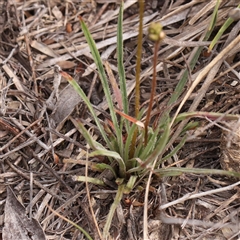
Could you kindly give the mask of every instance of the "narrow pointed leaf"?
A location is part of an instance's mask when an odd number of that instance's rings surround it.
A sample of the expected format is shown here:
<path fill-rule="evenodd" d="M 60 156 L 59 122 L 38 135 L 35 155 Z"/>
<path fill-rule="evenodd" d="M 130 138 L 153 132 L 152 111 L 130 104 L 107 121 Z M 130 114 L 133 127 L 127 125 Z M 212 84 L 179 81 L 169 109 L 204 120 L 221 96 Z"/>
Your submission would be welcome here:
<path fill-rule="evenodd" d="M 94 185 L 98 185 L 105 186 L 105 184 L 102 180 L 95 178 L 88 177 L 84 176 L 74 176 L 72 177 L 73 181 L 75 181 L 86 182 L 96 184 Z"/>
<path fill-rule="evenodd" d="M 142 128 L 144 128 L 144 123 L 138 120 L 137 119 L 130 116 L 116 109 L 115 110 L 116 112 L 123 117 L 131 122 L 136 124 L 137 125 Z"/>
<path fill-rule="evenodd" d="M 121 156 L 116 152 L 107 150 L 108 149 L 99 149 L 89 154 L 89 157 L 100 156 L 104 156 L 108 157 L 113 158 L 118 162 L 119 166 L 119 173 L 121 177 L 125 177 L 126 171 L 126 167 L 124 162 Z"/>
<path fill-rule="evenodd" d="M 106 60 L 104 63 L 107 73 L 109 77 L 109 80 L 112 86 L 113 91 L 118 105 L 118 108 L 121 110 L 123 110 L 122 96 L 121 93 L 120 88 L 119 90 L 118 85 L 109 64 Z"/>
<path fill-rule="evenodd" d="M 112 149 L 111 144 L 108 138 L 107 137 L 105 132 L 93 108 L 91 103 L 90 102 L 88 98 L 84 92 L 78 84 L 70 75 L 65 72 L 61 71 L 61 74 L 74 88 L 83 100 L 84 102 L 87 106 L 90 112 L 94 119 L 95 123 L 96 123 L 99 130 L 100 131 L 103 138 L 107 144 L 110 149 Z"/>
<path fill-rule="evenodd" d="M 118 70 L 120 83 L 120 87 L 122 95 L 123 110 L 125 114 L 128 114 L 128 100 L 126 84 L 125 69 L 124 70 L 123 58 L 124 54 L 123 53 L 123 28 L 122 24 L 123 20 L 123 2 L 122 0 L 120 7 L 119 15 L 118 16 L 117 35 L 117 52 Z"/>
<path fill-rule="evenodd" d="M 122 149 L 122 137 L 121 133 L 117 119 L 116 114 L 114 110 L 114 106 L 107 78 L 100 55 L 96 46 L 95 42 L 92 37 L 85 23 L 81 17 L 80 20 L 81 26 L 89 47 L 91 51 L 93 58 L 98 70 L 102 85 L 105 95 L 108 105 L 110 112 L 111 118 L 113 122 L 116 132 L 117 140 L 118 138 L 119 149 Z"/>
<path fill-rule="evenodd" d="M 234 18 L 230 17 L 229 17 L 225 22 L 220 29 L 217 34 L 212 41 L 208 49 L 208 52 L 212 52 L 211 51 L 217 42 L 229 26 L 234 22 Z M 238 8 L 240 8 L 240 4 L 239 3 Z M 239 14 L 240 16 L 240 13 Z"/>
<path fill-rule="evenodd" d="M 119 186 L 114 201 L 111 206 L 107 218 L 106 223 L 104 227 L 103 234 L 103 239 L 108 239 L 111 225 L 113 218 L 115 212 L 117 208 L 120 203 L 121 199 L 122 199 L 125 187 L 125 185 L 123 184 Z"/>

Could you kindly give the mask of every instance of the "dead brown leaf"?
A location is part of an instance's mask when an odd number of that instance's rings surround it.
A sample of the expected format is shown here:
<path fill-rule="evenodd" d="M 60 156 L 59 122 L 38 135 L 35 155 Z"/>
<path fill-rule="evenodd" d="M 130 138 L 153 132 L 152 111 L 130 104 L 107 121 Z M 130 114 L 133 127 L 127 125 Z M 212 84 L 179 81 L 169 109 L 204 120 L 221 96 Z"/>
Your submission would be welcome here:
<path fill-rule="evenodd" d="M 5 224 L 2 234 L 3 240 L 17 240 L 15 239 L 22 240 L 45 240 L 46 238 L 44 233 L 40 225 L 37 220 L 33 218 L 29 219 L 27 215 L 25 213 L 25 209 L 22 204 L 18 201 L 15 195 L 10 187 L 7 187 L 7 197 L 5 207 L 5 220 L 4 218 Z"/>

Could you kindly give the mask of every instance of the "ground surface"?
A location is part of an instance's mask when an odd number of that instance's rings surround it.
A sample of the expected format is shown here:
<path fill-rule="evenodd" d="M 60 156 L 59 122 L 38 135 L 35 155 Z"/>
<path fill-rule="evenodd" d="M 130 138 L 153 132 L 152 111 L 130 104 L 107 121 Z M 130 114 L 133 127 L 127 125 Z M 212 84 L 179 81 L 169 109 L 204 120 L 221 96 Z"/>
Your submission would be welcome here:
<path fill-rule="evenodd" d="M 72 118 L 81 118 L 87 126 L 95 128 L 91 118 L 77 94 L 59 74 L 57 65 L 77 79 L 90 98 L 92 103 L 104 111 L 99 117 L 103 119 L 107 108 L 94 64 L 80 28 L 78 16 L 82 16 L 89 27 L 103 58 L 109 62 L 113 72 L 117 77 L 116 52 L 116 26 L 119 7 L 117 1 L 83 0 L 62 1 L 58 0 L 9 1 L 5 0 L 0 2 L 0 94 L 1 98 L 0 121 L 0 221 L 1 232 L 0 239 L 10 239 L 5 232 L 15 231 L 10 223 L 14 221 L 21 223 L 20 230 L 25 229 L 25 240 L 35 235 L 37 239 L 44 239 L 41 228 L 48 239 L 85 239 L 82 233 L 64 220 L 52 213 L 49 206 L 65 217 L 75 222 L 88 232 L 95 239 L 99 239 L 87 199 L 85 183 L 73 182 L 72 176 L 86 174 L 84 166 L 86 143 L 73 124 Z M 150 239 L 238 239 L 240 231 L 239 220 L 239 189 L 237 180 L 227 177 L 212 175 L 189 174 L 161 179 L 153 179 L 149 196 L 149 227 Z M 204 33 L 209 24 L 215 1 L 158 1 L 152 0 L 145 3 L 144 32 L 151 21 L 161 21 L 167 36 L 159 52 L 157 99 L 154 108 L 154 115 L 164 108 L 185 69 L 189 68 L 189 60 L 196 47 L 203 46 L 203 53 L 209 42 L 203 42 Z M 202 79 L 190 95 L 182 110 L 230 113 L 238 114 L 239 110 L 239 73 L 240 47 L 238 42 L 225 57 L 214 65 L 207 77 Z M 239 125 L 235 121 L 232 127 L 222 122 L 214 124 L 209 119 L 201 120 L 201 128 L 189 133 L 189 141 L 166 165 L 170 164 L 185 167 L 221 169 L 220 159 L 223 167 L 228 168 L 232 136 L 228 134 L 227 128 L 238 133 Z M 113 239 L 142 239 L 144 184 L 140 184 L 143 188 L 136 189 L 123 199 L 112 224 L 111 234 Z M 124 19 L 124 62 L 129 89 L 129 98 L 133 105 L 138 17 L 138 7 L 135 0 L 126 0 L 125 4 Z M 99 228 L 102 229 L 116 190 L 115 184 L 106 179 L 108 189 L 90 186 L 91 204 L 95 214 Z M 234 22 L 220 40 L 210 56 L 201 55 L 196 66 L 189 75 L 186 92 L 201 71 L 209 65 L 239 34 L 240 24 L 239 20 Z M 152 44 L 145 36 L 143 45 L 141 99 L 143 106 L 148 104 L 152 74 Z M 212 33 L 211 39 L 227 18 L 230 10 L 238 5 L 237 1 L 222 1 L 218 16 L 216 30 Z M 231 169 L 238 171 L 238 139 L 234 143 L 235 162 L 231 163 Z M 105 175 L 89 170 L 89 175 L 101 178 Z M 28 217 L 34 217 L 40 224 L 33 220 L 28 222 Z M 18 201 L 13 197 L 12 190 L 16 196 Z M 176 109 L 182 98 L 176 103 Z M 19 206 L 20 201 L 24 207 Z M 15 216 L 20 216 L 16 221 Z"/>

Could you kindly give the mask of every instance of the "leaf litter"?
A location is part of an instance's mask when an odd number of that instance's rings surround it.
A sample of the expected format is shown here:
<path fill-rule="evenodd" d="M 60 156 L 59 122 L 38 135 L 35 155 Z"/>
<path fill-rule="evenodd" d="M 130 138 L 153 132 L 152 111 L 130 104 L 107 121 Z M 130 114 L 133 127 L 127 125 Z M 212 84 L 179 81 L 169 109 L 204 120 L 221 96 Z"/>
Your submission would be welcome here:
<path fill-rule="evenodd" d="M 107 61 L 112 73 L 117 80 L 116 51 L 116 28 L 119 6 L 116 1 L 41 1 L 4 1 L 0 2 L 0 65 L 1 107 L 0 111 L 1 217 L 6 216 L 0 226 L 3 238 L 8 239 L 9 223 L 13 223 L 13 217 L 17 214 L 21 216 L 21 221 L 17 221 L 19 230 L 26 234 L 26 239 L 46 239 L 65 239 L 84 239 L 83 234 L 49 210 L 48 205 L 63 216 L 75 222 L 97 239 L 97 234 L 87 201 L 86 185 L 72 181 L 72 176 L 85 174 L 84 164 L 77 164 L 86 160 L 87 147 L 71 119 L 80 118 L 92 131 L 96 140 L 101 141 L 98 137 L 98 131 L 81 100 L 59 74 L 55 67 L 59 65 L 75 77 L 86 92 L 93 101 L 99 117 L 103 121 L 108 118 L 107 106 L 90 52 L 80 28 L 78 17 L 80 14 L 87 23 L 101 53 L 102 59 Z M 204 176 L 186 173 L 178 177 L 165 178 L 160 182 L 153 179 L 149 196 L 149 239 L 237 239 L 240 231 L 239 223 L 239 182 L 231 178 L 219 176 Z M 206 50 L 210 42 L 203 40 L 204 32 L 209 23 L 216 1 L 152 1 L 146 1 L 144 20 L 144 34 L 152 21 L 161 21 L 167 36 L 159 50 L 159 62 L 157 66 L 157 96 L 153 111 L 157 115 L 164 108 L 184 70 L 189 67 L 188 61 L 195 48 L 203 46 Z M 195 68 L 191 72 L 186 89 L 184 109 L 191 111 L 209 111 L 228 113 L 239 113 L 239 78 L 240 66 L 239 41 L 229 50 L 227 58 L 223 57 L 211 65 L 211 62 L 235 40 L 239 38 L 239 20 L 236 20 L 217 44 L 209 57 L 201 55 Z M 231 149 L 231 134 L 237 132 L 234 126 L 206 119 L 201 121 L 202 127 L 192 131 L 184 148 L 167 164 L 187 167 L 221 169 L 221 166 L 233 165 L 228 163 Z M 119 207 L 112 228 L 113 239 L 141 239 L 144 189 L 144 184 L 126 197 Z M 136 42 L 138 23 L 138 10 L 137 1 L 126 0 L 124 14 L 124 64 L 126 71 L 129 98 L 133 100 L 129 109 L 134 109 L 133 91 L 135 86 Z M 87 174 L 92 177 L 99 173 L 99 179 L 107 183 L 110 189 L 100 189 L 89 183 L 89 189 L 92 201 L 91 205 L 100 229 L 104 227 L 104 219 L 109 209 L 115 188 L 111 180 L 112 176 L 110 172 L 98 173 L 93 169 Z M 141 101 L 143 106 L 148 104 L 152 73 L 152 58 L 153 54 L 150 41 L 144 37 L 141 77 Z M 221 27 L 231 10 L 238 5 L 235 0 L 221 2 L 215 29 Z M 202 79 L 197 78 L 202 70 L 211 67 Z M 233 141 L 234 154 L 239 151 L 238 140 Z M 20 196 L 23 206 L 15 199 L 12 192 Z M 187 96 L 187 90 L 192 87 L 195 80 L 200 80 Z M 100 162 L 105 160 L 95 157 L 93 162 Z M 77 160 L 67 164 L 66 158 Z M 30 223 L 26 213 L 34 217 Z M 176 102 L 175 112 L 181 103 Z M 13 192 L 7 187 L 11 185 Z"/>

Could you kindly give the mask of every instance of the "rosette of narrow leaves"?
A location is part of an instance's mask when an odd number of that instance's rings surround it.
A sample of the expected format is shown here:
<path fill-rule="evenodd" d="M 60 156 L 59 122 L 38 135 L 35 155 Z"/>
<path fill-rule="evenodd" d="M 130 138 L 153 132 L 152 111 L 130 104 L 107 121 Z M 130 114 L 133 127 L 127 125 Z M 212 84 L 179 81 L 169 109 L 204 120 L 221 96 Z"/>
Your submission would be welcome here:
<path fill-rule="evenodd" d="M 111 120 L 108 127 L 99 119 L 92 105 L 82 89 L 72 77 L 65 72 L 61 72 L 62 76 L 66 78 L 82 98 L 94 120 L 100 133 L 100 138 L 104 143 L 101 144 L 96 141 L 80 120 L 75 120 L 75 125 L 86 140 L 91 150 L 88 157 L 103 156 L 107 158 L 108 163 L 98 163 L 94 164 L 94 168 L 101 171 L 108 169 L 112 172 L 118 187 L 116 195 L 110 209 L 103 232 L 103 238 L 106 239 L 108 235 L 114 213 L 124 194 L 129 194 L 135 185 L 137 180 L 145 176 L 151 171 L 158 177 L 169 176 L 174 176 L 179 175 L 185 172 L 204 173 L 208 174 L 211 170 L 175 168 L 160 169 L 161 164 L 179 151 L 185 143 L 187 137 L 186 132 L 190 129 L 198 126 L 198 122 L 193 121 L 187 124 L 182 130 L 179 136 L 182 140 L 169 152 L 166 151 L 167 145 L 171 140 L 173 129 L 180 121 L 194 117 L 204 116 L 211 117 L 222 117 L 204 113 L 190 113 L 177 115 L 171 126 L 170 112 L 173 104 L 183 92 L 184 87 L 186 83 L 187 72 L 177 86 L 173 94 L 156 127 L 151 126 L 150 123 L 152 104 L 149 104 L 147 120 L 144 124 L 141 120 L 144 113 L 144 108 L 137 112 L 137 116 L 131 117 L 129 111 L 129 102 L 128 102 L 125 72 L 123 64 L 123 31 L 122 27 L 123 17 L 123 4 L 122 2 L 118 18 L 117 39 L 117 51 L 119 82 L 119 88 L 115 79 L 107 62 L 103 63 L 95 43 L 84 21 L 80 18 L 81 26 L 96 65 L 108 106 Z M 164 36 L 161 25 L 157 24 L 152 24 L 149 30 L 149 38 L 155 41 L 153 75 L 153 81 L 156 85 L 156 69 L 158 46 Z M 79 181 L 86 181 L 104 186 L 104 182 L 98 179 L 81 176 L 74 178 Z M 193 68 L 198 58 L 199 51 L 190 65 Z M 155 94 L 154 88 L 152 88 L 151 96 L 152 102 Z M 136 89 L 140 88 L 140 81 L 137 81 Z M 226 171 L 222 172 L 219 170 L 217 174 L 226 174 Z M 104 65 L 108 73 L 109 81 L 105 72 Z M 110 89 L 115 93 L 115 98 L 113 98 Z M 139 51 L 138 59 L 141 58 L 141 51 Z M 138 41 L 141 41 L 141 35 Z"/>

